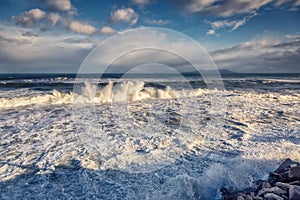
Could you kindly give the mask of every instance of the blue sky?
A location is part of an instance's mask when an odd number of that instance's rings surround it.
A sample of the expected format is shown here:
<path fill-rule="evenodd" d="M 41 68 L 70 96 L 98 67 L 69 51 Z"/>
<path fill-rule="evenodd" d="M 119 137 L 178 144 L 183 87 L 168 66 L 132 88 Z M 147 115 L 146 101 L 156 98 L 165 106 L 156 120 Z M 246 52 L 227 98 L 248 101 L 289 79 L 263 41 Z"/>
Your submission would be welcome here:
<path fill-rule="evenodd" d="M 206 48 L 220 69 L 228 69 L 239 72 L 300 72 L 300 0 L 154 0 L 39 0 L 0 0 L 0 73 L 31 72 L 76 72 L 82 61 L 97 44 L 107 38 L 126 30 L 142 27 L 160 27 L 172 29 L 183 33 L 197 41 Z"/>

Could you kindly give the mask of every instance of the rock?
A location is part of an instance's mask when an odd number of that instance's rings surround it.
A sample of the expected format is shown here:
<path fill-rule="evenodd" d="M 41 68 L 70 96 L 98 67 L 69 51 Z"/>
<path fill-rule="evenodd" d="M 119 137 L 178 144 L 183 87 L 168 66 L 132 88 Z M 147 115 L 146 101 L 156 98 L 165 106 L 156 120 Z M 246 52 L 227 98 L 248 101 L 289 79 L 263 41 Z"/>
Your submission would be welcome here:
<path fill-rule="evenodd" d="M 288 183 L 291 185 L 300 185 L 300 180 L 295 181 Z"/>
<path fill-rule="evenodd" d="M 246 194 L 250 194 L 255 189 L 251 188 L 248 188 L 241 191 L 233 192 L 229 192 L 228 189 L 227 189 L 223 187 L 223 188 L 220 189 L 220 191 L 222 194 L 222 199 L 225 200 L 235 200 L 240 196 L 244 198 L 248 197 L 247 196 Z"/>
<path fill-rule="evenodd" d="M 283 200 L 285 199 L 275 194 L 271 193 L 268 193 L 264 195 L 264 198 L 268 200 Z"/>
<path fill-rule="evenodd" d="M 246 199 L 242 196 L 239 196 L 238 195 L 237 200 L 244 200 Z"/>
<path fill-rule="evenodd" d="M 264 198 L 260 197 L 254 197 L 253 200 L 264 200 Z"/>
<path fill-rule="evenodd" d="M 262 188 L 271 188 L 271 187 L 270 183 L 266 182 L 263 182 L 262 184 Z"/>
<path fill-rule="evenodd" d="M 294 185 L 292 185 L 289 189 L 289 200 L 300 200 L 300 186 Z"/>
<path fill-rule="evenodd" d="M 247 195 L 245 199 L 246 200 L 253 200 L 252 196 L 251 195 Z"/>
<path fill-rule="evenodd" d="M 291 185 L 287 183 L 277 182 L 276 185 L 277 186 L 283 188 L 288 189 L 293 185 Z"/>
<path fill-rule="evenodd" d="M 281 189 L 278 187 L 274 187 L 272 188 L 265 188 L 261 189 L 258 193 L 258 196 L 261 196 L 267 193 L 273 193 L 279 195 L 288 193 L 286 191 Z"/>
<path fill-rule="evenodd" d="M 290 168 L 288 176 L 290 177 L 288 178 L 295 179 L 300 179 L 300 166 L 298 166 Z"/>
<path fill-rule="evenodd" d="M 274 172 L 278 174 L 283 173 L 287 171 L 288 171 L 291 166 L 292 165 L 294 164 L 299 165 L 299 163 L 291 160 L 290 158 L 287 158 Z"/>
<path fill-rule="evenodd" d="M 292 164 L 291 163 L 290 168 L 297 167 L 299 165 L 297 164 Z"/>
<path fill-rule="evenodd" d="M 290 159 L 286 159 L 276 170 L 269 175 L 268 181 L 261 180 L 255 181 L 255 188 L 248 188 L 240 191 L 234 192 L 230 192 L 224 188 L 221 189 L 223 200 L 283 200 L 300 200 L 300 163 L 293 161 Z"/>
<path fill-rule="evenodd" d="M 288 182 L 290 181 L 289 174 L 289 170 L 287 171 L 279 174 L 277 173 L 270 173 L 269 176 L 268 182 L 272 185 L 273 185 L 277 182 Z"/>

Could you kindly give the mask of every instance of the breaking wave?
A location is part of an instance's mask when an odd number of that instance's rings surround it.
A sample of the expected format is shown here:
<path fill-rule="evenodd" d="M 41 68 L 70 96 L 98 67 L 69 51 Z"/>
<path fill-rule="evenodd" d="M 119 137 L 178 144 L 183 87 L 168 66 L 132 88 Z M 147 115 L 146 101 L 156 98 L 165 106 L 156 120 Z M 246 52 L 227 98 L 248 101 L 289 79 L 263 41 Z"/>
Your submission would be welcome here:
<path fill-rule="evenodd" d="M 165 99 L 198 96 L 208 91 L 206 89 L 186 90 L 174 90 L 168 86 L 164 88 L 149 87 L 145 86 L 145 82 L 139 81 L 135 82 L 127 81 L 126 82 L 116 83 L 110 82 L 105 86 L 101 88 L 94 84 L 86 83 L 84 87 L 80 91 L 72 92 L 61 92 L 57 90 L 53 90 L 51 94 L 44 94 L 33 96 L 23 96 L 15 98 L 0 98 L 0 109 L 10 109 L 18 107 L 33 105 L 43 106 L 44 105 L 78 104 L 101 104 L 117 102 L 122 102 L 141 101 L 149 99 Z"/>

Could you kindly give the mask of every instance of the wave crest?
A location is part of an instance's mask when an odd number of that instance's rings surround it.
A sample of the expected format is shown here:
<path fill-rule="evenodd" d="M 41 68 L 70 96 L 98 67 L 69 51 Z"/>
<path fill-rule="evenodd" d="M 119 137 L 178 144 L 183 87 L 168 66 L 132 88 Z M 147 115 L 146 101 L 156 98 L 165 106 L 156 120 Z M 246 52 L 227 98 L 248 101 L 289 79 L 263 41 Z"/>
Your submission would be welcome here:
<path fill-rule="evenodd" d="M 0 109 L 10 109 L 24 106 L 37 105 L 41 106 L 46 105 L 75 104 L 100 104 L 116 102 L 122 102 L 141 101 L 149 99 L 167 99 L 185 97 L 191 97 L 200 95 L 206 93 L 206 89 L 186 90 L 173 90 L 169 85 L 163 89 L 152 87 L 146 87 L 145 82 L 139 81 L 134 82 L 132 81 L 127 81 L 115 84 L 113 82 L 109 82 L 106 86 L 102 88 L 98 88 L 96 84 L 85 83 L 85 85 L 80 92 L 62 92 L 55 90 L 52 91 L 52 94 L 45 94 L 34 96 L 26 96 L 14 98 L 0 98 Z"/>

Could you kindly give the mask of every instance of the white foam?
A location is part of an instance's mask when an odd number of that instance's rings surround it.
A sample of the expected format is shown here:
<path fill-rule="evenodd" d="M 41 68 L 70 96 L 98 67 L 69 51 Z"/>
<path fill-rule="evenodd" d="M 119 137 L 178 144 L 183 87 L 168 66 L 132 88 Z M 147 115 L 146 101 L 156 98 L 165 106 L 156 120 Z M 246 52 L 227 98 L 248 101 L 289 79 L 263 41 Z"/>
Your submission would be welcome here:
<path fill-rule="evenodd" d="M 134 82 L 126 81 L 115 85 L 110 81 L 104 88 L 100 89 L 94 84 L 86 83 L 81 93 L 68 92 L 70 93 L 53 90 L 52 94 L 43 94 L 36 96 L 23 96 L 15 98 L 0 98 L 0 108 L 5 109 L 10 109 L 19 107 L 23 106 L 36 105 L 41 106 L 45 105 L 76 104 L 99 104 L 115 102 L 123 102 L 140 101 L 148 99 L 165 99 L 197 96 L 207 92 L 203 89 L 194 90 L 190 91 L 182 90 L 172 90 L 169 86 L 164 89 L 160 89 L 149 87 L 144 87 L 145 83 L 140 81 Z"/>
<path fill-rule="evenodd" d="M 73 184 L 78 182 L 86 188 L 100 187 L 99 191 L 112 191 L 117 194 L 115 185 L 128 193 L 118 198 L 161 199 L 220 199 L 219 189 L 224 186 L 236 189 L 242 189 L 252 185 L 254 180 L 265 178 L 283 159 L 289 157 L 300 162 L 300 103 L 300 94 L 296 92 L 289 94 L 278 92 L 260 92 L 240 90 L 227 92 L 227 117 L 226 126 L 222 131 L 218 130 L 219 138 L 211 141 L 203 140 L 205 134 L 211 134 L 210 130 L 201 129 L 206 120 L 206 108 L 210 99 L 207 90 L 175 90 L 171 88 L 161 89 L 146 87 L 143 82 L 123 82 L 116 85 L 111 83 L 102 89 L 88 83 L 83 90 L 77 93 L 66 93 L 55 91 L 50 94 L 39 94 L 21 90 L 0 93 L 6 95 L 0 99 L 0 126 L 1 130 L 0 153 L 0 178 L 2 186 L 7 186 L 3 190 L 3 196 L 18 194 L 24 194 L 24 190 L 30 189 L 46 196 L 50 191 L 43 186 L 57 187 L 56 182 L 49 178 L 59 179 L 62 187 L 74 192 L 83 188 Z M 166 110 L 170 106 L 179 115 L 184 116 L 182 130 L 165 126 Z M 58 165 L 64 168 L 72 167 L 72 160 L 77 160 L 83 169 L 71 171 L 66 169 L 58 170 L 59 177 L 39 176 L 39 174 L 56 172 Z M 75 118 L 72 114 L 72 105 L 75 100 L 83 104 L 96 104 L 95 109 L 78 107 Z M 181 101 L 188 105 L 185 109 L 177 108 L 175 98 L 182 97 Z M 112 113 L 109 109 L 109 102 L 116 102 Z M 32 167 L 37 167 L 40 171 L 32 175 Z M 23 96 L 15 97 L 20 91 L 24 91 Z M 125 106 L 118 102 L 131 101 Z M 139 177 L 136 172 L 147 172 Z M 24 187 L 28 180 L 34 181 Z M 89 145 L 99 149 L 89 149 Z M 28 106 L 25 110 L 19 106 Z M 13 112 L 5 108 L 14 108 Z M 9 184 L 12 179 L 14 184 Z M 23 174 L 29 175 L 17 177 Z"/>

